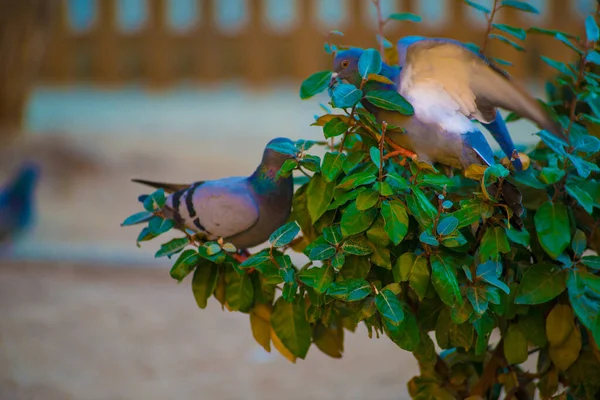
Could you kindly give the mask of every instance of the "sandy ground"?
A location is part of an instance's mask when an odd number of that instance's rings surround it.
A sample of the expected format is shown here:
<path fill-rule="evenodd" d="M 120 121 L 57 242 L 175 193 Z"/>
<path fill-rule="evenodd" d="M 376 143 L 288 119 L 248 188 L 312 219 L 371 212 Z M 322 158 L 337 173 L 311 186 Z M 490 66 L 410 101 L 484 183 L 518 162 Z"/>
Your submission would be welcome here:
<path fill-rule="evenodd" d="M 417 371 L 412 355 L 399 349 L 388 338 L 369 339 L 364 328 L 346 336 L 346 350 L 343 359 L 331 359 L 312 346 L 306 360 L 292 364 L 275 352 L 270 354 L 254 343 L 246 315 L 224 311 L 213 298 L 206 310 L 197 309 L 187 280 L 178 285 L 168 275 L 167 270 L 153 269 L 98 267 L 65 263 L 44 264 L 0 262 L 0 399 L 30 399 L 34 400 L 193 399 L 403 399 L 408 398 L 406 383 Z"/>

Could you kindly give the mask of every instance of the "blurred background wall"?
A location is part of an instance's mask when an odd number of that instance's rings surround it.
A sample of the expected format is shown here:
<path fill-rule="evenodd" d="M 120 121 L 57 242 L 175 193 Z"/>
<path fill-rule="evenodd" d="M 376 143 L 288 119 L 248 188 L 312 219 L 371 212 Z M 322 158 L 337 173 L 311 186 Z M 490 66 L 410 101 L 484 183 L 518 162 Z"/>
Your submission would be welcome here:
<path fill-rule="evenodd" d="M 79 399 L 208 399 L 333 398 L 360 399 L 406 398 L 406 382 L 417 367 L 409 354 L 400 351 L 386 339 L 369 342 L 364 331 L 349 336 L 345 358 L 338 362 L 311 350 L 308 361 L 294 365 L 253 345 L 246 316 L 223 313 L 214 301 L 205 312 L 198 312 L 188 285 L 176 285 L 168 275 L 169 261 L 152 259 L 159 243 L 145 243 L 140 250 L 135 245 L 138 229 L 119 227 L 120 221 L 141 208 L 135 198 L 146 189 L 130 182 L 131 177 L 183 182 L 251 173 L 257 164 L 266 141 L 275 136 L 312 139 L 321 138 L 321 129 L 310 126 L 326 94 L 304 102 L 298 98 L 299 83 L 313 72 L 330 68 L 331 57 L 322 50 L 327 33 L 335 28 L 346 34 L 333 40 L 338 44 L 375 47 L 375 12 L 369 0 L 0 0 L 0 184 L 12 176 L 24 160 L 33 160 L 41 165 L 41 177 L 36 191 L 34 221 L 24 236 L 0 247 L 0 398 Z M 382 0 L 384 14 L 412 11 L 423 16 L 423 24 L 389 22 L 385 34 L 392 42 L 407 34 L 439 35 L 482 44 L 484 20 L 458 0 Z M 543 96 L 541 81 L 553 71 L 537 59 L 540 53 L 563 61 L 571 55 L 566 47 L 546 37 L 529 34 L 522 53 L 494 42 L 490 54 L 515 62 L 508 72 Z M 582 34 L 585 15 L 595 9 L 595 0 L 529 0 L 542 11 L 540 16 L 501 12 L 497 22 L 524 27 L 535 25 Z M 536 143 L 535 129 L 525 121 L 510 125 L 518 143 Z"/>

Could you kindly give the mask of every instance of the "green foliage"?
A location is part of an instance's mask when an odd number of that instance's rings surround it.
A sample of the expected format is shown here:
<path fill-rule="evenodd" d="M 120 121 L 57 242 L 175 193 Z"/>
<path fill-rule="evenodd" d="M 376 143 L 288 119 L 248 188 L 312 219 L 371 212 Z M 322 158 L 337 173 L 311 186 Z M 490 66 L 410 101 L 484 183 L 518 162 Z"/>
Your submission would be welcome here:
<path fill-rule="evenodd" d="M 361 85 L 340 82 L 328 91 L 332 100 L 313 124 L 323 128 L 324 142 L 297 141 L 301 155 L 285 163 L 278 174 L 287 176 L 297 169 L 308 175 L 295 191 L 291 220 L 273 233 L 266 248 L 246 258 L 224 240 L 210 242 L 189 232 L 162 245 L 155 257 L 178 255 L 170 274 L 179 283 L 191 274 L 192 291 L 199 308 L 206 308 L 212 295 L 226 309 L 249 314 L 253 337 L 268 352 L 273 347 L 291 361 L 306 357 L 312 345 L 331 357 L 342 357 L 345 330 L 354 332 L 359 324 L 365 324 L 370 335 L 384 335 L 417 358 L 421 374 L 407 384 L 413 398 L 498 398 L 501 389 L 529 399 L 537 389 L 542 398 L 551 398 L 559 389 L 577 399 L 594 398 L 600 392 L 600 257 L 594 254 L 600 250 L 600 186 L 598 160 L 600 145 L 600 91 L 598 27 L 593 17 L 586 18 L 584 39 L 563 32 L 539 28 L 527 29 L 493 23 L 493 15 L 504 7 L 535 14 L 539 12 L 525 1 L 506 0 L 494 2 L 495 11 L 470 0 L 464 3 L 488 16 L 489 36 L 522 50 L 528 33 L 549 35 L 571 50 L 575 63 L 565 63 L 542 56 L 542 60 L 558 73 L 547 85 L 548 102 L 543 106 L 557 116 L 568 137 L 567 143 L 545 131 L 537 132 L 541 141 L 527 151 L 532 166 L 519 174 L 496 164 L 468 178 L 459 170 L 450 178 L 436 166 L 406 159 L 401 165 L 384 142 L 385 133 L 398 129 L 381 123 L 362 106 L 364 102 L 409 116 L 414 112 L 410 103 L 395 91 L 365 90 L 367 82 L 391 83 L 379 73 L 392 45 L 382 36 L 377 37 L 387 54 L 369 48 L 358 63 Z M 180 228 L 162 214 L 166 195 L 160 190 L 143 198 L 144 210 L 124 220 L 123 225 L 143 224 L 138 244 Z M 524 227 L 521 231 L 511 224 L 512 212 L 490 195 L 489 186 L 508 180 L 523 193 Z M 300 98 L 309 98 L 327 89 L 333 72 L 321 70 L 302 82 Z M 421 21 L 414 13 L 393 14 L 383 21 Z M 539 356 L 536 371 L 526 372 L 523 363 L 534 354 Z M 307 260 L 304 266 L 295 265 L 287 252 L 294 251 Z M 327 146 L 322 159 L 308 152 L 313 145 Z M 430 336 L 432 332 L 443 352 L 438 355 Z M 338 47 L 327 42 L 325 51 L 334 52 Z"/>

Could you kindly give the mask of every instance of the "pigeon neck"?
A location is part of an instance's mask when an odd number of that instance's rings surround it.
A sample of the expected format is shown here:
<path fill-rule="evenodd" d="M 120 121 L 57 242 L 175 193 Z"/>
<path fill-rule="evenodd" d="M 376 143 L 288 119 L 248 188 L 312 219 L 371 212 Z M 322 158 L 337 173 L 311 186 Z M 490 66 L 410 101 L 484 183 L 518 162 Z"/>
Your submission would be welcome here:
<path fill-rule="evenodd" d="M 274 193 L 278 188 L 278 181 L 283 178 L 276 179 L 277 172 L 279 171 L 279 167 L 267 164 L 261 163 L 250 177 L 249 180 L 258 195 L 268 195 Z"/>

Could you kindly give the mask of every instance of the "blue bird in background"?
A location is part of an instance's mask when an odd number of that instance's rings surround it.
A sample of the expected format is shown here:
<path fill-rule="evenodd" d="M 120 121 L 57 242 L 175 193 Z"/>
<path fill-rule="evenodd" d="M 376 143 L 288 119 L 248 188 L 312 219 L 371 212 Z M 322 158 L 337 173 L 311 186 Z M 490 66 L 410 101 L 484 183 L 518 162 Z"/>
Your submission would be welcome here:
<path fill-rule="evenodd" d="M 36 163 L 30 162 L 25 162 L 19 169 L 9 182 L 4 187 L 0 189 L 0 244 L 4 244 L 10 241 L 13 241 L 25 231 L 32 224 L 35 208 L 34 199 L 36 186 L 39 179 L 40 168 Z"/>

